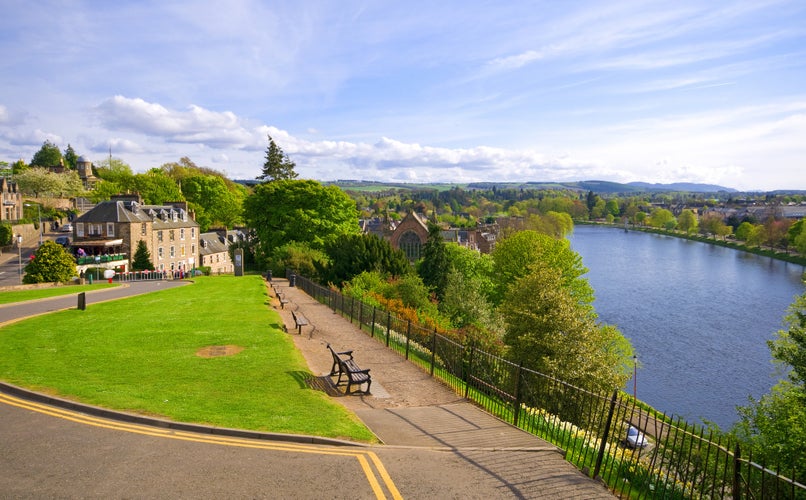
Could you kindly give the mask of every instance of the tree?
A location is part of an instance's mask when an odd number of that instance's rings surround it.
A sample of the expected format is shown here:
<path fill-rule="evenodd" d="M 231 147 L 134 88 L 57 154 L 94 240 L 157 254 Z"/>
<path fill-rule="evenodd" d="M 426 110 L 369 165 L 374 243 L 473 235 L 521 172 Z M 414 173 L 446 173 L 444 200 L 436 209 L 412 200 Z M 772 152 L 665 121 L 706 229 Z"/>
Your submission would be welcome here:
<path fill-rule="evenodd" d="M 394 249 L 388 241 L 371 234 L 348 234 L 328 242 L 325 246 L 325 253 L 328 257 L 329 265 L 325 266 L 319 266 L 319 274 L 323 281 L 340 286 L 362 273 L 375 271 L 386 277 L 398 277 L 411 272 L 411 267 L 405 253 L 398 249 Z"/>
<path fill-rule="evenodd" d="M 422 251 L 421 261 L 418 264 L 417 271 L 423 282 L 435 295 L 438 301 L 443 300 L 447 281 L 447 277 L 451 270 L 446 249 L 446 244 L 442 236 L 441 228 L 434 224 L 430 224 L 428 237 Z"/>
<path fill-rule="evenodd" d="M 242 221 L 242 205 L 244 192 L 237 188 L 231 190 L 223 178 L 215 175 L 195 174 L 184 178 L 181 185 L 182 192 L 186 200 L 197 207 L 197 215 L 201 212 L 198 208 L 202 210 L 209 220 L 201 230 L 205 232 L 210 225 L 231 227 Z"/>
<path fill-rule="evenodd" d="M 23 171 L 15 176 L 15 180 L 22 192 L 33 194 L 36 198 L 43 194 L 61 197 L 71 197 L 80 195 L 84 193 L 84 189 L 77 172 L 71 171 L 60 173 L 55 173 L 43 168 L 31 168 Z"/>
<path fill-rule="evenodd" d="M 519 279 L 532 273 L 536 267 L 549 267 L 558 270 L 563 280 L 563 285 L 577 301 L 589 307 L 593 300 L 593 291 L 586 279 L 582 277 L 587 271 L 582 262 L 580 255 L 573 251 L 567 239 L 556 239 L 544 234 L 529 230 L 517 232 L 497 243 L 492 253 L 493 261 L 493 278 L 496 288 L 492 302 L 499 303 L 506 293 L 507 288 Z"/>
<path fill-rule="evenodd" d="M 735 231 L 735 235 L 738 240 L 743 241 L 747 241 L 752 231 L 754 226 L 750 222 L 744 221 L 746 222 L 741 222 Z"/>
<path fill-rule="evenodd" d="M 131 191 L 139 193 L 145 204 L 159 205 L 169 202 L 183 201 L 184 197 L 181 192 L 177 183 L 158 168 L 153 168 L 146 173 L 142 174 L 136 174 L 133 179 L 133 185 Z"/>
<path fill-rule="evenodd" d="M 48 167 L 60 165 L 61 164 L 62 156 L 61 152 L 56 145 L 47 140 L 46 140 L 38 151 L 34 155 L 30 163 L 30 166 Z"/>
<path fill-rule="evenodd" d="M 66 149 L 65 149 L 63 157 L 65 164 L 65 166 L 72 170 L 76 170 L 77 166 L 77 161 L 79 157 L 73 148 L 69 143 Z"/>
<path fill-rule="evenodd" d="M 356 206 L 350 198 L 336 186 L 325 186 L 313 180 L 290 180 L 284 179 L 257 185 L 253 193 L 244 200 L 244 216 L 246 224 L 254 230 L 257 240 L 257 257 L 265 264 L 275 249 L 291 241 L 307 243 L 312 249 L 323 249 L 327 243 L 343 236 L 360 232 L 358 223 Z"/>
<path fill-rule="evenodd" d="M 25 275 L 22 281 L 27 284 L 38 283 L 44 283 L 67 282 L 77 275 L 75 259 L 60 245 L 52 241 L 47 240 L 37 250 L 35 255 L 28 263 L 25 267 Z"/>
<path fill-rule="evenodd" d="M 283 151 L 275 142 L 269 134 L 268 139 L 269 143 L 266 150 L 265 161 L 262 170 L 262 174 L 256 178 L 268 182 L 284 179 L 293 179 L 297 178 L 297 174 L 294 170 L 296 165 Z"/>
<path fill-rule="evenodd" d="M 596 324 L 592 309 L 580 304 L 566 285 L 561 269 L 544 266 L 537 266 L 530 269 L 529 274 L 517 280 L 508 290 L 500 307 L 506 323 L 505 343 L 508 347 L 508 357 L 515 362 L 522 362 L 524 366 L 567 382 L 595 391 L 610 391 L 623 385 L 629 377 L 629 361 L 633 353 L 629 343 L 614 327 L 601 327 Z"/>
<path fill-rule="evenodd" d="M 132 263 L 132 270 L 136 271 L 151 270 L 157 269 L 152 262 L 150 253 L 144 240 L 138 240 L 137 246 Z"/>
<path fill-rule="evenodd" d="M 684 209 L 678 218 L 678 228 L 688 234 L 689 234 L 697 230 L 697 217 L 691 209 Z"/>
<path fill-rule="evenodd" d="M 672 212 L 666 209 L 657 208 L 652 211 L 648 220 L 648 224 L 652 227 L 670 229 L 670 225 L 672 230 L 676 224 L 676 221 Z"/>

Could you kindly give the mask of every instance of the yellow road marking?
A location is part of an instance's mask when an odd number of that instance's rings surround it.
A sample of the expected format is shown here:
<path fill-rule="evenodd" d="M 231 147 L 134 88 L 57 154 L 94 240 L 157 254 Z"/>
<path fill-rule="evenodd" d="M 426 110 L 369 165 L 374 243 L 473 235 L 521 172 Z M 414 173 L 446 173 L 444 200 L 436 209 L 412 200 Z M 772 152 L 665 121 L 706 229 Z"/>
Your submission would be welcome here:
<path fill-rule="evenodd" d="M 91 416 L 73 411 L 37 403 L 0 393 L 0 402 L 9 405 L 85 425 L 155 437 L 166 438 L 201 443 L 257 449 L 337 456 L 354 457 L 358 462 L 378 500 L 387 498 L 381 483 L 376 476 L 376 472 L 393 499 L 399 500 L 403 498 L 381 461 L 374 452 L 367 450 L 351 450 L 289 442 L 262 441 L 251 439 L 222 436 L 207 435 L 115 421 Z"/>

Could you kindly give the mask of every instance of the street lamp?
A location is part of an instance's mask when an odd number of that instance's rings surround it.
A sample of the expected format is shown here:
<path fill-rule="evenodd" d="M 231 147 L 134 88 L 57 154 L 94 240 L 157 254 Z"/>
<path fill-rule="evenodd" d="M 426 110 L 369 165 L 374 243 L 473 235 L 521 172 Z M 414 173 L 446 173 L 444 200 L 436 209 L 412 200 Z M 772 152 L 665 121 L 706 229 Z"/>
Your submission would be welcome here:
<path fill-rule="evenodd" d="M 18 233 L 16 240 L 18 248 L 18 254 L 19 274 L 19 278 L 21 284 L 23 280 L 22 266 L 21 253 L 22 239 L 22 235 Z"/>
<path fill-rule="evenodd" d="M 24 206 L 30 207 L 36 205 L 38 213 L 39 229 L 39 245 L 41 246 L 43 242 L 43 230 L 41 216 L 41 205 L 37 204 L 25 203 Z"/>

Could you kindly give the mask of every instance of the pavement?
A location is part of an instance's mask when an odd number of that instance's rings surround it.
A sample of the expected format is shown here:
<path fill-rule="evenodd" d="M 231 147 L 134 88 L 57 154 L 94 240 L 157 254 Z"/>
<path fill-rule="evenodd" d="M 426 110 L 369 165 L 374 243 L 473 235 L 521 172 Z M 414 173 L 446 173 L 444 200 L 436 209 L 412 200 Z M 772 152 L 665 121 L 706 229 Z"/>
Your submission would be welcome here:
<path fill-rule="evenodd" d="M 12 386 L 0 386 L 0 391 L 55 406 L 66 407 L 100 417 L 202 435 L 213 434 L 266 441 L 293 442 L 348 448 L 357 446 L 377 451 L 403 493 L 410 497 L 477 498 L 614 498 L 603 484 L 590 478 L 563 459 L 562 451 L 549 443 L 493 417 L 401 357 L 345 319 L 284 280 L 273 280 L 291 302 L 282 308 L 274 295 L 272 302 L 314 375 L 314 385 L 355 413 L 383 444 L 372 446 L 314 437 L 250 432 L 176 423 L 143 416 L 108 411 L 21 390 Z M 338 350 L 354 350 L 355 359 L 361 367 L 370 369 L 373 381 L 371 394 L 344 395 L 342 387 L 334 387 L 329 376 L 332 360 L 327 344 Z M 0 324 L 26 316 L 76 306 L 76 297 L 43 300 L 24 306 L 0 307 Z M 179 282 L 148 282 L 93 294 L 94 300 L 107 300 L 166 286 L 177 286 Z M 297 335 L 290 311 L 301 311 L 312 324 Z M 294 482 L 298 498 L 307 498 L 315 494 L 300 482 Z M 315 495 L 335 498 L 343 495 L 326 489 Z M 21 416 L 7 419 L 6 424 L 29 417 Z M 314 457 L 308 464 L 321 464 L 323 459 Z M 322 487 L 315 478 L 308 487 Z M 164 474 L 167 468 L 156 469 L 154 474 Z M 302 466 L 292 469 L 296 474 L 307 467 Z M 165 460 L 171 460 L 174 454 L 168 453 Z M 237 462 L 240 455 L 227 459 Z"/>

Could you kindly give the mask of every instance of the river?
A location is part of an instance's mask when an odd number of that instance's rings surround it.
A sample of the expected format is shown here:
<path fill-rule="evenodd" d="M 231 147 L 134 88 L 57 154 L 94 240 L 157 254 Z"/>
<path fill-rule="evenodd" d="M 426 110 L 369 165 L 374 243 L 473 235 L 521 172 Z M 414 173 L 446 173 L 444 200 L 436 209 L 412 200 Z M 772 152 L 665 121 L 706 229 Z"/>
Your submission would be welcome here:
<path fill-rule="evenodd" d="M 595 307 L 601 321 L 615 325 L 631 340 L 638 358 L 636 385 L 638 398 L 666 413 L 682 416 L 690 422 L 714 422 L 726 431 L 739 419 L 735 406 L 746 405 L 749 396 L 758 397 L 767 392 L 782 375 L 773 364 L 767 343 L 782 327 L 787 308 L 805 289 L 800 279 L 805 267 L 731 249 L 673 237 L 614 228 L 582 225 L 576 227 L 569 238 L 573 249 L 580 254 L 589 271 L 586 276 L 595 291 Z M 634 386 L 632 379 L 624 389 L 632 393 Z"/>

